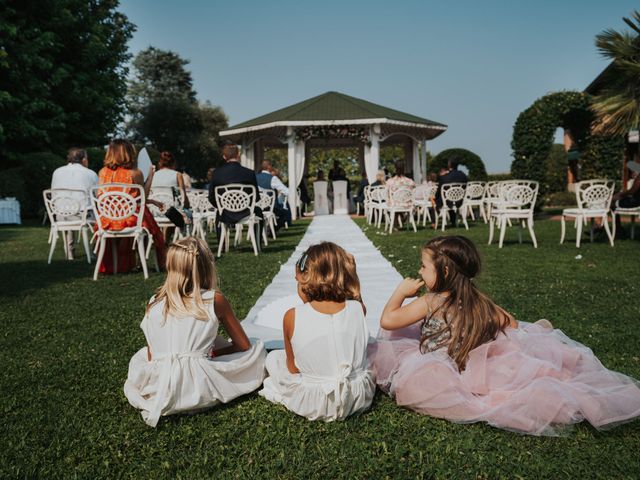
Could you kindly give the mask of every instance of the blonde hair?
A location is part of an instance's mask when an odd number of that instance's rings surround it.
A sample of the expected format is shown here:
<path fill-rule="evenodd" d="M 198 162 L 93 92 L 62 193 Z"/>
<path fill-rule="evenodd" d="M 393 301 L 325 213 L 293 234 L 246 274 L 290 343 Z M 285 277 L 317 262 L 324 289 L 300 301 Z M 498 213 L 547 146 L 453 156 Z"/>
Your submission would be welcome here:
<path fill-rule="evenodd" d="M 378 170 L 376 174 L 376 180 L 380 182 L 382 183 L 380 184 L 385 184 L 385 174 L 384 170 Z"/>
<path fill-rule="evenodd" d="M 207 307 L 201 293 L 201 289 L 209 291 L 217 289 L 217 277 L 213 254 L 206 243 L 198 237 L 188 237 L 171 244 L 168 249 L 166 261 L 167 277 L 163 285 L 157 289 L 154 298 L 147 307 L 147 312 L 156 304 L 165 301 L 163 314 L 166 321 L 167 316 L 182 317 L 193 316 L 199 320 L 206 320 L 210 319 Z M 213 302 L 212 298 L 207 303 Z"/>
<path fill-rule="evenodd" d="M 132 143 L 123 139 L 113 139 L 109 145 L 104 160 L 104 167 L 114 170 L 120 167 L 131 169 L 137 167 L 137 160 L 136 149 Z"/>
<path fill-rule="evenodd" d="M 360 283 L 356 270 L 356 265 L 354 257 L 339 246 L 331 242 L 322 242 L 308 248 L 297 262 L 296 267 L 300 274 L 299 281 L 302 291 L 309 301 L 328 301 L 343 302 L 347 300 L 354 300 L 361 301 Z"/>
<path fill-rule="evenodd" d="M 447 331 L 451 334 L 447 353 L 456 363 L 460 371 L 464 370 L 469 353 L 475 348 L 494 339 L 509 326 L 510 317 L 486 295 L 479 290 L 473 280 L 480 273 L 481 261 L 479 253 L 472 241 L 462 236 L 440 236 L 432 239 L 423 246 L 423 251 L 429 252 L 436 271 L 436 283 L 429 289 L 435 293 L 448 292 L 446 300 L 430 314 L 429 318 L 433 318 L 436 314 L 442 315 L 445 325 L 442 330 L 421 337 L 421 351 L 429 338 L 438 336 Z"/>

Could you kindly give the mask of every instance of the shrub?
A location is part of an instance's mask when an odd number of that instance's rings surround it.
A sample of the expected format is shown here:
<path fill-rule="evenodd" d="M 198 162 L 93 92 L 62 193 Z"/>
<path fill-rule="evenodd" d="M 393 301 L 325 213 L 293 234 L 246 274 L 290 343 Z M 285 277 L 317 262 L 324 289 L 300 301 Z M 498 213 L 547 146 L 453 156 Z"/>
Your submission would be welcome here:
<path fill-rule="evenodd" d="M 467 167 L 469 171 L 469 180 L 479 180 L 483 181 L 487 179 L 486 169 L 480 157 L 476 154 L 468 150 L 460 148 L 453 148 L 444 150 L 436 155 L 433 159 L 429 173 L 433 172 L 438 173 L 441 168 L 446 168 L 449 160 L 457 160 L 459 164 Z"/>
<path fill-rule="evenodd" d="M 576 205 L 576 198 L 574 192 L 564 191 L 559 191 L 548 194 L 545 198 L 544 201 L 545 206 L 553 206 L 557 207 L 574 206 Z"/>

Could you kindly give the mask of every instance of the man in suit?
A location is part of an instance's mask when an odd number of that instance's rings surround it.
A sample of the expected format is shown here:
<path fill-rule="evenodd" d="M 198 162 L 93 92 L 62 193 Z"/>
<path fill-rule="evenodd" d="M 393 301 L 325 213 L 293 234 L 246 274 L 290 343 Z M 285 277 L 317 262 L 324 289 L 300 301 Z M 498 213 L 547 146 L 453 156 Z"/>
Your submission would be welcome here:
<path fill-rule="evenodd" d="M 255 187 L 255 192 L 258 196 L 258 186 L 255 172 L 249 168 L 243 167 L 240 163 L 240 153 L 237 145 L 232 144 L 228 144 L 223 147 L 222 155 L 225 161 L 223 165 L 214 170 L 209 188 L 209 199 L 211 204 L 217 208 L 215 193 L 215 187 L 231 184 L 242 184 Z M 223 214 L 217 216 L 216 223 L 222 222 L 228 225 L 233 225 L 250 214 L 248 209 L 238 212 L 233 212 L 223 211 Z M 262 217 L 262 212 L 259 207 L 255 207 L 254 212 L 258 217 Z M 219 235 L 220 231 L 219 225 L 216 225 L 216 233 Z M 258 242 L 261 237 L 257 235 Z M 260 198 L 256 197 L 256 201 Z"/>
<path fill-rule="evenodd" d="M 443 184 L 452 183 L 462 183 L 466 184 L 468 181 L 467 175 L 463 172 L 458 170 L 459 163 L 457 159 L 450 159 L 448 162 L 448 172 L 440 176 L 438 180 L 439 185 L 436 197 L 436 205 L 439 210 L 442 206 L 441 190 Z M 450 211 L 450 218 L 453 225 L 455 225 L 456 219 L 456 215 L 455 211 Z M 455 206 L 458 208 L 462 205 L 462 200 L 455 202 Z M 450 202 L 449 207 L 453 206 L 454 202 Z"/>

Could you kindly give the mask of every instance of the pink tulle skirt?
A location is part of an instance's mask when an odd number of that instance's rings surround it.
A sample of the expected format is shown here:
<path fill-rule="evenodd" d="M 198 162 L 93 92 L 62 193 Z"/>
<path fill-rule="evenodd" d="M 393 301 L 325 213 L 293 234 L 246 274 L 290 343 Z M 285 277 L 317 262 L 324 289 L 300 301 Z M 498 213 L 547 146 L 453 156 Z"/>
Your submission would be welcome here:
<path fill-rule="evenodd" d="M 465 370 L 461 374 L 445 349 L 423 354 L 419 350 L 420 324 L 392 332 L 381 329 L 377 341 L 369 346 L 369 359 L 379 387 L 396 399 L 397 404 L 422 413 L 460 423 L 484 422 L 503 429 L 534 435 L 560 435 L 568 426 L 586 419 L 597 429 L 607 429 L 640 416 L 640 383 L 632 378 L 605 368 L 589 348 L 571 339 L 545 321 L 532 324 L 521 322 L 519 329 L 508 329 L 495 340 L 479 346 L 470 353 Z"/>

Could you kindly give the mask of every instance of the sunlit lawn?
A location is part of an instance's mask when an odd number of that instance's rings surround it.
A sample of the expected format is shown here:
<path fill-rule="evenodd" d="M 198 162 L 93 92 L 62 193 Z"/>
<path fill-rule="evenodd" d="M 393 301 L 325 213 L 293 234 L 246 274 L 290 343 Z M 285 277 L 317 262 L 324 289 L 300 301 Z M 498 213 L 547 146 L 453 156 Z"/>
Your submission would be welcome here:
<path fill-rule="evenodd" d="M 2 421 L 0 427 L 0 477 L 13 477 L 258 478 L 423 478 L 427 477 L 632 478 L 640 477 L 640 421 L 604 433 L 581 424 L 566 438 L 542 438 L 523 436 L 482 425 L 456 425 L 398 408 L 390 399 L 378 393 L 372 410 L 362 416 L 335 423 L 311 423 L 253 394 L 202 414 L 164 418 L 156 430 L 146 426 L 121 393 L 130 356 L 145 343 L 139 325 L 147 300 L 163 278 L 155 272 L 146 283 L 140 273 L 90 280 L 93 267 L 81 260 L 63 262 L 60 248 L 52 265 L 46 265 L 48 229 L 32 224 L 25 227 L 0 227 L 0 301 Z M 478 243 L 485 261 L 484 272 L 478 280 L 481 286 L 519 319 L 532 321 L 546 317 L 573 338 L 590 346 L 606 366 L 640 379 L 640 316 L 638 306 L 640 271 L 640 241 L 618 241 L 613 249 L 601 240 L 591 245 L 586 237 L 581 250 L 575 249 L 571 228 L 565 245 L 559 245 L 559 223 L 543 220 L 535 223 L 540 247 L 534 250 L 525 232 L 523 244 L 518 244 L 515 229 L 509 232 L 504 249 L 486 245 L 488 227 L 474 224 L 468 233 L 461 229 L 446 231 L 466 234 Z M 245 315 L 297 244 L 308 223 L 297 223 L 255 258 L 247 245 L 224 256 L 218 265 L 223 289 L 240 317 Z M 420 243 L 436 234 L 430 229 L 386 235 L 358 220 L 366 233 L 403 275 L 416 275 Z"/>

